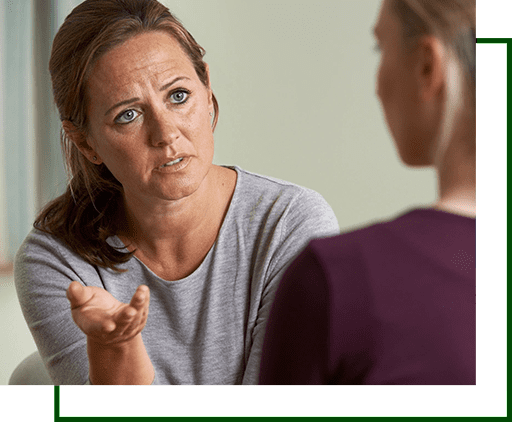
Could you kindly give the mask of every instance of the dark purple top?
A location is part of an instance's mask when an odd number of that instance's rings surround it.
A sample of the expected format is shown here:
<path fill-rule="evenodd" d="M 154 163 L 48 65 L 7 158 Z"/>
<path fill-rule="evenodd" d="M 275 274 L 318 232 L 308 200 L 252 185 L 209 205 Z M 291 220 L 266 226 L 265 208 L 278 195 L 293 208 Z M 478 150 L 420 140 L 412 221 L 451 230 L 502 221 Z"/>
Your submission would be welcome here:
<path fill-rule="evenodd" d="M 260 373 L 260 384 L 453 384 L 476 384 L 476 219 L 430 209 L 418 209 L 409 212 L 392 221 L 385 222 L 327 239 L 313 240 L 287 270 L 278 289 L 266 331 Z"/>

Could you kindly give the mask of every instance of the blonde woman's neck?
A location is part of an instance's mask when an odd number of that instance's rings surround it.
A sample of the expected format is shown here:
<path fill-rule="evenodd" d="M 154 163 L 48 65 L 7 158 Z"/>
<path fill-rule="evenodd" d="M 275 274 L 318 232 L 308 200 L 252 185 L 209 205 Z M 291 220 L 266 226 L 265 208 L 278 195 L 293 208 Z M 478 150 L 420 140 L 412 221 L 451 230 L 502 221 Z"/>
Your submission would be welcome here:
<path fill-rule="evenodd" d="M 442 211 L 467 217 L 476 218 L 476 196 L 474 191 L 472 192 L 466 192 L 457 194 L 457 195 L 441 198 L 435 203 L 434 208 Z"/>
<path fill-rule="evenodd" d="M 435 205 L 435 208 L 448 212 L 476 218 L 476 117 L 471 108 L 461 108 L 457 118 L 452 120 L 453 126 L 447 131 L 451 136 L 442 154 L 438 154 L 434 165 L 436 169 L 438 178 L 438 188 L 439 198 Z"/>
<path fill-rule="evenodd" d="M 447 156 L 443 166 L 437 169 L 438 177 L 438 182 L 439 198 L 434 207 L 444 211 L 471 217 L 476 217 L 476 167 L 475 158 L 471 159 L 464 157 L 463 153 L 459 153 L 455 152 Z"/>

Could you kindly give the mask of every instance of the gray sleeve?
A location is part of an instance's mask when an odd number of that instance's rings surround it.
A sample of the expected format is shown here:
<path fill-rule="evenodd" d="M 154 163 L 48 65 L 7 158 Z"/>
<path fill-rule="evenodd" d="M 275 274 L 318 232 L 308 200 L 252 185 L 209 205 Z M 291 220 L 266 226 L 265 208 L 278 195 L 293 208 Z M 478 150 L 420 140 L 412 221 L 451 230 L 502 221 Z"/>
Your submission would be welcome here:
<path fill-rule="evenodd" d="M 274 296 L 281 278 L 289 264 L 297 257 L 312 239 L 338 235 L 340 231 L 337 219 L 332 209 L 321 195 L 309 189 L 306 189 L 290 203 L 285 213 L 279 221 L 279 235 L 277 240 L 271 264 L 268 269 L 256 324 L 253 331 L 253 342 L 244 374 L 243 384 L 258 384 L 260 362 L 266 323 L 269 316 Z"/>
<path fill-rule="evenodd" d="M 84 385 L 88 380 L 88 361 L 86 349 L 86 337 L 75 324 L 71 315 L 69 302 L 66 296 L 66 289 L 74 279 L 84 284 L 82 278 L 68 265 L 66 257 L 61 254 L 66 251 L 58 242 L 43 234 L 32 232 L 27 238 L 18 252 L 15 261 L 15 282 L 18 298 L 26 321 L 47 369 L 55 385 L 66 384 L 75 384 Z"/>
<path fill-rule="evenodd" d="M 86 335 L 76 325 L 72 319 L 69 302 L 65 292 L 72 281 L 77 281 L 84 285 L 93 285 L 104 288 L 101 279 L 95 268 L 84 261 L 55 239 L 42 233 L 32 232 L 27 238 L 18 252 L 15 262 L 15 281 L 18 297 L 25 319 L 52 380 L 57 385 L 90 385 Z M 154 385 L 159 383 L 155 373 Z"/>

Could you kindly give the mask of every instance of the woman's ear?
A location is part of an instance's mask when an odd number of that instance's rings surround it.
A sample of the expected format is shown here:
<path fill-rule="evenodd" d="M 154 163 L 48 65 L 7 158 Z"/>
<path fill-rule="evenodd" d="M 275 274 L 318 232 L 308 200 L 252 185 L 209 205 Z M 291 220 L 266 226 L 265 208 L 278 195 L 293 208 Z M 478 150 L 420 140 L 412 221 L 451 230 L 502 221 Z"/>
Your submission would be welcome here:
<path fill-rule="evenodd" d="M 62 122 L 64 132 L 65 132 L 67 137 L 71 140 L 80 151 L 91 163 L 99 165 L 103 162 L 100 156 L 94 150 L 88 142 L 87 138 L 83 132 L 76 128 L 72 122 L 68 120 Z"/>
<path fill-rule="evenodd" d="M 443 91 L 445 84 L 446 71 L 445 66 L 447 51 L 439 39 L 430 35 L 421 38 L 418 44 L 417 55 L 417 76 L 419 85 L 420 95 L 423 100 L 428 101 L 438 97 Z"/>
<path fill-rule="evenodd" d="M 207 86 L 209 98 L 208 99 L 209 106 L 210 108 L 210 112 L 213 113 L 213 108 L 214 110 L 213 103 L 213 92 L 211 88 L 210 74 L 209 70 L 209 66 L 206 62 L 205 64 L 205 68 L 207 77 L 208 86 Z"/>
<path fill-rule="evenodd" d="M 205 63 L 205 70 L 207 78 L 207 88 L 211 90 L 211 86 L 210 77 L 209 67 L 208 63 Z"/>

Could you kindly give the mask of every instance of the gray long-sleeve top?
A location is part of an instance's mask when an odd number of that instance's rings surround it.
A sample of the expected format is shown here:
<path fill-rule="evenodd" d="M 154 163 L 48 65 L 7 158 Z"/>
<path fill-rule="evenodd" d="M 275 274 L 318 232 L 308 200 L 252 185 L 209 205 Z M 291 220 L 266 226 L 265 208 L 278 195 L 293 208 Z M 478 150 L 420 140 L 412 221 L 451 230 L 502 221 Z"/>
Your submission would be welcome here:
<path fill-rule="evenodd" d="M 88 362 L 85 336 L 72 320 L 66 290 L 73 279 L 85 285 L 104 288 L 120 301 L 128 303 L 139 284 L 147 284 L 151 293 L 148 321 L 142 333 L 144 344 L 155 369 L 155 384 L 257 384 L 264 329 L 278 282 L 287 266 L 304 248 L 312 238 L 336 235 L 340 231 L 335 215 L 321 195 L 309 189 L 268 177 L 257 175 L 233 166 L 238 175 L 236 189 L 216 242 L 195 272 L 183 279 L 171 282 L 161 279 L 134 256 L 123 266 L 128 272 L 120 273 L 88 264 L 61 241 L 50 235 L 34 230 L 27 237 L 17 255 L 15 265 L 15 282 L 22 310 L 40 353 L 55 384 L 85 384 L 88 380 Z M 124 246 L 117 236 L 107 240 L 114 246 Z"/>

